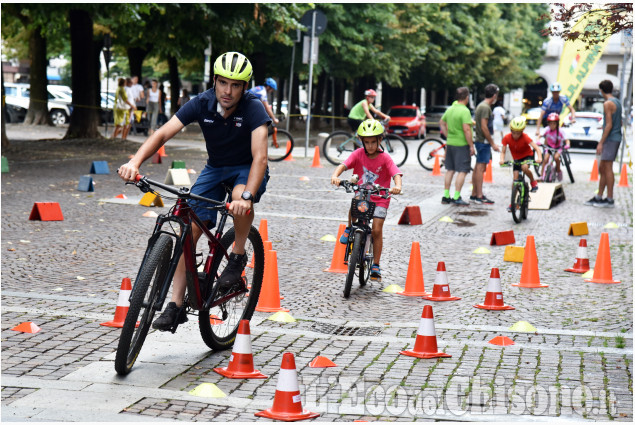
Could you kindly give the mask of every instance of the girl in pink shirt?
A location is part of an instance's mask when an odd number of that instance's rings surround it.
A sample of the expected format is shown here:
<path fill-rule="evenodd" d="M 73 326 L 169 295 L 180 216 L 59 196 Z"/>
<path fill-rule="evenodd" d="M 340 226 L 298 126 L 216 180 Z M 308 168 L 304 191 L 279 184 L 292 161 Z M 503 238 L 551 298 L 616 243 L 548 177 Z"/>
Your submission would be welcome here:
<path fill-rule="evenodd" d="M 332 184 L 339 186 L 340 181 L 339 177 L 345 170 L 350 169 L 359 176 L 359 185 L 366 183 L 376 184 L 383 187 L 389 187 L 391 178 L 394 178 L 395 186 L 389 189 L 390 194 L 400 194 L 403 174 L 395 164 L 390 156 L 381 149 L 380 144 L 385 130 L 378 120 L 365 120 L 359 127 L 357 133 L 363 144 L 364 148 L 355 150 L 352 155 L 347 158 L 344 163 L 338 166 L 331 177 Z M 383 227 L 390 200 L 372 194 L 371 199 L 376 205 L 373 219 L 372 228 L 374 263 L 371 267 L 371 280 L 381 281 L 381 271 L 379 265 L 383 243 Z M 351 217 L 349 210 L 348 226 L 341 238 L 340 243 L 346 244 L 350 233 Z"/>

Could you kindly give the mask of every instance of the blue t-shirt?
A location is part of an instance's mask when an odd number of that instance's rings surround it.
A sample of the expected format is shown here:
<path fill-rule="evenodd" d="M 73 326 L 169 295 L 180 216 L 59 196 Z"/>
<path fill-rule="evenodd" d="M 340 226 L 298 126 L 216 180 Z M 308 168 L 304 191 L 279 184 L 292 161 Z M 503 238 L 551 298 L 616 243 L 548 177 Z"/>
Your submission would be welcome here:
<path fill-rule="evenodd" d="M 251 89 L 247 91 L 255 95 L 260 98 L 261 101 L 268 101 L 266 88 L 263 86 L 256 86 Z"/>
<path fill-rule="evenodd" d="M 208 156 L 208 164 L 213 167 L 220 167 L 251 164 L 253 160 L 251 149 L 251 135 L 252 131 L 264 124 L 269 125 L 271 121 L 261 101 L 251 93 L 247 92 L 241 98 L 235 111 L 226 119 L 217 112 L 217 101 L 215 96 L 214 89 L 209 89 L 187 103 L 177 111 L 176 116 L 185 126 L 195 121 L 199 123 L 205 139 Z"/>
<path fill-rule="evenodd" d="M 541 108 L 545 112 L 544 117 L 547 118 L 548 114 L 554 112 L 560 114 L 562 110 L 565 105 L 570 108 L 570 104 L 569 100 L 567 96 L 560 94 L 558 102 L 554 102 L 553 97 L 549 97 L 543 101 Z"/>

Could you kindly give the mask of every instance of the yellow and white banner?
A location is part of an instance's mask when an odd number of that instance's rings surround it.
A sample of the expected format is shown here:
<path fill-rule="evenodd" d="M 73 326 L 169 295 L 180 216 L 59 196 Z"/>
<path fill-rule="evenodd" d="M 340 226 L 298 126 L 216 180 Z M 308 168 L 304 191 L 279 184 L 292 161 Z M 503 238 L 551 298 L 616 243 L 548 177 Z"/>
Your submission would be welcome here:
<path fill-rule="evenodd" d="M 590 46 L 579 40 L 567 40 L 564 45 L 560 61 L 557 80 L 562 87 L 561 94 L 565 95 L 569 98 L 571 105 L 574 105 L 584 86 L 586 80 L 600 58 L 609 38 Z M 608 12 L 596 10 L 583 15 L 572 28 L 570 32 L 578 32 L 583 33 L 588 31 L 593 32 L 596 26 L 602 26 L 609 14 Z M 565 107 L 561 115 L 561 123 L 569 112 L 569 108 Z"/>

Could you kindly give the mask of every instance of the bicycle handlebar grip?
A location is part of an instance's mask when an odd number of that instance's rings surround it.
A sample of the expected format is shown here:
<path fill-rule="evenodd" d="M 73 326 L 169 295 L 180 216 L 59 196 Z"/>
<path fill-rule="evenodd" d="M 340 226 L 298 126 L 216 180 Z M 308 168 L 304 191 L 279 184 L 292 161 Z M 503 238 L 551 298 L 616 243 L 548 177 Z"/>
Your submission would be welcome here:
<path fill-rule="evenodd" d="M 134 181 L 137 182 L 139 182 L 142 178 L 143 180 L 144 176 L 140 174 L 137 174 L 135 177 Z"/>
<path fill-rule="evenodd" d="M 228 211 L 230 207 L 230 203 L 226 203 L 225 206 Z M 251 212 L 251 210 L 248 210 L 247 213 L 248 216 Z"/>

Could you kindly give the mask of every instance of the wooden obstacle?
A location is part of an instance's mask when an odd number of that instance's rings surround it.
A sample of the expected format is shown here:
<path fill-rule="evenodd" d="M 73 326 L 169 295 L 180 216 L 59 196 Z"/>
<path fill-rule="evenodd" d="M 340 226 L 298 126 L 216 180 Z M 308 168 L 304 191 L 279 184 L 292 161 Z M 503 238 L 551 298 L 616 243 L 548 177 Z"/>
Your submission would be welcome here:
<path fill-rule="evenodd" d="M 566 199 L 564 191 L 561 183 L 539 183 L 537 192 L 530 193 L 529 209 L 534 210 L 548 210 Z"/>

